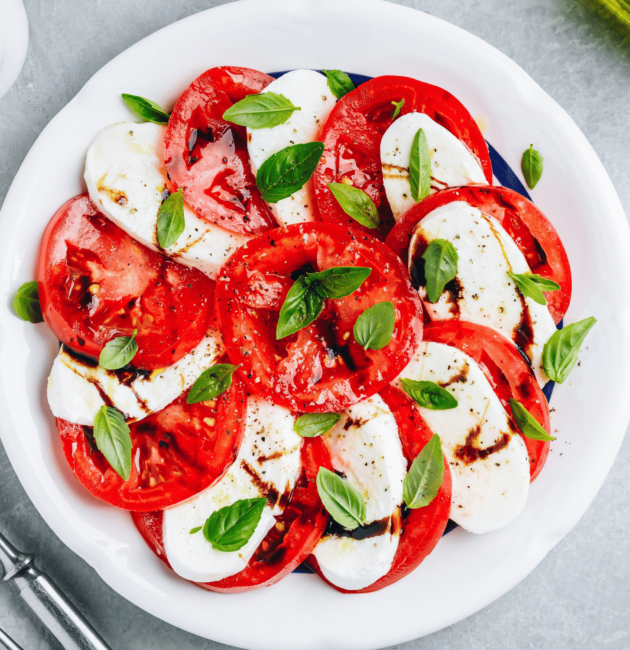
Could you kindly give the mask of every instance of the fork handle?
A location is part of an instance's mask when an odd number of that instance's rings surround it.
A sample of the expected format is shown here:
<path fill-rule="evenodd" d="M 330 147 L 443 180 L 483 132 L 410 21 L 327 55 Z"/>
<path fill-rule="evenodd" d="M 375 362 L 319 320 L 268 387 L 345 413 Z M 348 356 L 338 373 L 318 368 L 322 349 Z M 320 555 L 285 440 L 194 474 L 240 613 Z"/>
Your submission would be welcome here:
<path fill-rule="evenodd" d="M 112 650 L 109 646 L 48 576 L 36 568 L 33 563 L 34 556 L 19 552 L 0 534 L 0 562 L 5 570 L 4 581 L 13 582 L 19 589 L 20 595 L 60 643 L 65 650 Z"/>

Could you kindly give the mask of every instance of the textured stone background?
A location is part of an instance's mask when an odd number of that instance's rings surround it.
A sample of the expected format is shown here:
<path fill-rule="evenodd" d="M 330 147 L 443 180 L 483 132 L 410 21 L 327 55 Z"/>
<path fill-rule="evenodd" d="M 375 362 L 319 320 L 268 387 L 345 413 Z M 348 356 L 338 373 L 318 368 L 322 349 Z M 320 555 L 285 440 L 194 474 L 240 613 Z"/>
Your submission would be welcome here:
<path fill-rule="evenodd" d="M 594 503 L 576 528 L 556 547 L 527 579 L 498 601 L 472 617 L 434 635 L 395 647 L 399 650 L 566 649 L 630 649 L 630 437 L 626 438 L 616 462 Z M 402 4 L 439 16 L 481 37 L 511 57 L 569 112 L 593 145 L 613 181 L 628 215 L 630 206 L 630 38 L 616 32 L 589 9 L 575 0 L 403 0 Z M 0 102 L 0 204 L 27 152 L 43 128 L 105 63 L 135 42 L 174 21 L 223 2 L 201 0 L 25 0 L 31 35 L 26 65 L 14 87 Z M 188 650 L 217 650 L 228 647 L 204 640 L 163 623 L 124 600 L 103 583 L 93 570 L 61 543 L 39 516 L 19 483 L 0 444 L 0 529 L 21 548 L 37 554 L 40 566 L 52 576 L 117 650 L 169 649 Z M 48 650 L 58 647 L 39 623 L 34 621 L 11 587 L 0 585 L 0 626 L 27 650 Z"/>

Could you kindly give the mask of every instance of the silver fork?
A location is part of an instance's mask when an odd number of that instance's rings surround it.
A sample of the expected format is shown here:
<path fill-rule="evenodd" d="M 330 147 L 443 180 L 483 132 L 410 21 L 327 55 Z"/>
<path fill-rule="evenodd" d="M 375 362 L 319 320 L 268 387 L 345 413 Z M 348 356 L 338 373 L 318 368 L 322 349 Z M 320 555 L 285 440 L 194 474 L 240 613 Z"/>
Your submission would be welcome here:
<path fill-rule="evenodd" d="M 4 582 L 12 582 L 19 589 L 20 595 L 60 643 L 65 650 L 112 650 L 84 617 L 46 574 L 38 570 L 33 564 L 34 556 L 22 553 L 13 547 L 4 536 L 0 533 L 0 564 L 4 570 Z M 0 639 L 10 650 L 22 650 L 3 632 Z"/>
<path fill-rule="evenodd" d="M 22 648 L 15 643 L 1 628 L 0 630 L 0 647 L 6 648 L 6 650 L 22 650 Z"/>

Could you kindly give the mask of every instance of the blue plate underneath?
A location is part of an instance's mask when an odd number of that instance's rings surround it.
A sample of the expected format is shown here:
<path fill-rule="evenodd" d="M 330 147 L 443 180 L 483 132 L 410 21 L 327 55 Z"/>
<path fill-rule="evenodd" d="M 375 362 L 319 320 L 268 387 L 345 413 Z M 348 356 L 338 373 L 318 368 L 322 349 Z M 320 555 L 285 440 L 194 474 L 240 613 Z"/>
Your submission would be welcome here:
<path fill-rule="evenodd" d="M 529 200 L 532 199 L 517 175 L 492 145 L 486 141 L 488 146 L 492 167 L 493 173 L 500 185 L 508 188 L 519 193 Z M 371 77 L 356 74 L 348 73 L 355 86 L 357 86 L 371 79 Z M 542 390 L 548 401 L 550 401 L 554 386 L 554 382 L 549 381 Z M 444 536 L 458 526 L 455 522 L 449 520 L 445 529 Z M 310 568 L 303 564 L 294 571 L 299 573 L 306 572 L 311 572 Z M 269 75 L 276 78 L 282 76 L 286 72 L 274 72 Z M 560 329 L 564 326 L 562 320 L 556 328 Z"/>

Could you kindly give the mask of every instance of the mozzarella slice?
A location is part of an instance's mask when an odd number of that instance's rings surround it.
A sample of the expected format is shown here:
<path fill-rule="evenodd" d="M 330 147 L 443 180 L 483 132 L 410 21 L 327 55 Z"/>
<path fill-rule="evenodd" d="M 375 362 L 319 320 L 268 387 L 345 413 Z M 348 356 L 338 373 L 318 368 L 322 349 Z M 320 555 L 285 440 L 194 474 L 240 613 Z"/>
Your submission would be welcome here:
<path fill-rule="evenodd" d="M 221 267 L 231 254 L 248 240 L 248 236 L 228 231 L 199 217 L 188 206 L 184 207 L 185 229 L 176 242 L 166 250 L 159 246 L 157 236 L 157 221 L 159 209 L 166 196 L 167 173 L 163 161 L 163 143 L 166 127 L 151 123 L 119 123 L 105 128 L 98 133 L 88 149 L 84 176 L 91 199 L 108 218 L 142 244 L 189 267 L 197 268 L 215 280 Z"/>
<path fill-rule="evenodd" d="M 252 170 L 256 175 L 261 165 L 272 155 L 291 145 L 311 142 L 315 141 L 336 102 L 336 98 L 329 89 L 325 75 L 311 70 L 296 70 L 285 74 L 267 86 L 261 93 L 273 92 L 284 96 L 301 109 L 293 112 L 290 118 L 283 124 L 271 128 L 255 129 L 247 129 L 248 148 Z M 297 223 L 313 221 L 311 180 L 305 186 L 290 197 L 270 206 L 278 222 L 283 226 Z"/>
<path fill-rule="evenodd" d="M 411 361 L 394 384 L 399 384 L 399 378 L 436 382 L 453 394 L 458 401 L 458 406 L 450 410 L 430 410 L 418 407 L 424 419 L 433 432 L 441 437 L 444 453 L 450 465 L 453 481 L 451 519 L 470 532 L 483 533 L 494 531 L 508 525 L 524 508 L 530 485 L 529 457 L 523 438 L 511 429 L 507 414 L 480 367 L 470 356 L 454 347 L 436 343 L 423 342 Z"/>
<path fill-rule="evenodd" d="M 128 421 L 138 421 L 164 408 L 190 387 L 203 371 L 214 364 L 225 353 L 220 334 L 211 328 L 197 347 L 174 364 L 164 369 L 133 374 L 125 370 L 113 371 L 104 369 L 96 363 L 74 354 L 63 345 L 55 360 L 47 384 L 48 401 L 54 416 L 76 424 L 92 426 L 98 410 L 105 404 L 113 406 L 123 413 Z"/>
<path fill-rule="evenodd" d="M 421 127 L 424 131 L 431 159 L 432 193 L 445 188 L 474 184 L 486 185 L 487 181 L 480 164 L 464 143 L 424 113 L 413 112 L 396 119 L 383 136 L 381 143 L 381 157 L 384 187 L 394 216 L 397 222 L 406 211 L 415 205 L 409 182 L 409 165 L 411 148 L 414 137 Z"/>
<path fill-rule="evenodd" d="M 542 357 L 544 345 L 557 329 L 546 305 L 541 305 L 520 293 L 508 275 L 510 271 L 517 274 L 530 273 L 529 265 L 516 244 L 498 221 L 464 202 L 454 202 L 436 209 L 420 221 L 414 232 L 409 248 L 410 270 L 413 271 L 414 260 L 424 248 L 418 246 L 438 238 L 450 241 L 458 253 L 457 273 L 454 292 L 446 289 L 435 304 L 428 303 L 425 287 L 420 287 L 419 292 L 425 307 L 433 319 L 444 320 L 455 318 L 491 327 L 518 345 L 528 358 L 539 384 L 544 385 L 548 380 L 543 368 Z"/>
<path fill-rule="evenodd" d="M 344 589 L 355 590 L 369 586 L 388 573 L 398 546 L 400 530 L 399 521 L 399 508 L 402 503 L 402 487 L 407 468 L 394 416 L 380 396 L 375 395 L 347 410 L 338 424 L 324 436 L 335 470 L 344 474 L 350 484 L 362 493 L 366 501 L 366 526 L 379 521 L 383 527 L 375 527 L 379 534 L 360 539 L 332 534 L 323 537 L 313 552 L 324 575 L 330 582 Z"/>
<path fill-rule="evenodd" d="M 233 575 L 243 570 L 262 541 L 275 524 L 274 515 L 282 514 L 282 505 L 295 486 L 301 471 L 300 455 L 302 440 L 293 430 L 295 418 L 288 410 L 268 403 L 256 396 L 249 396 L 247 404 L 246 428 L 241 449 L 235 462 L 224 477 L 215 485 L 185 502 L 164 511 L 163 536 L 166 555 L 171 566 L 181 576 L 194 582 L 213 582 Z M 205 539 L 202 532 L 190 535 L 190 530 L 203 525 L 212 513 L 241 499 L 250 499 L 264 496 L 268 502 L 253 535 L 244 547 L 237 551 L 223 552 L 215 550 Z"/>

